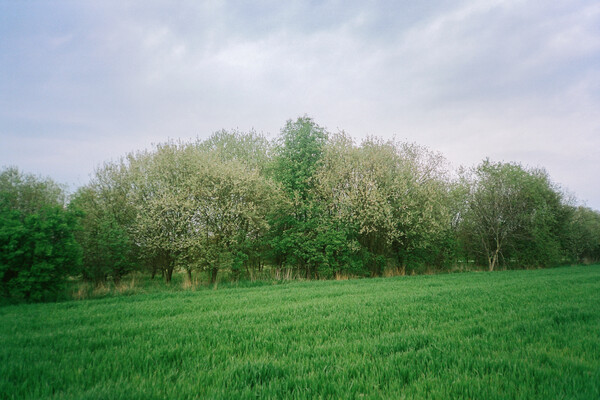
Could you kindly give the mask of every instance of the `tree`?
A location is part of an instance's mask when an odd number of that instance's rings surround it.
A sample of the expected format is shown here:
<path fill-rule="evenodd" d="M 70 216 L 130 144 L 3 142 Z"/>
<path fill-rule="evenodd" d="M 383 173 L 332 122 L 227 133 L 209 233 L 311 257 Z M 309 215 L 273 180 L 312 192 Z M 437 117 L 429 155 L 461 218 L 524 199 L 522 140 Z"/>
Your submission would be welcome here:
<path fill-rule="evenodd" d="M 167 143 L 157 146 L 154 152 L 139 154 L 132 160 L 132 167 L 136 172 L 135 196 L 132 201 L 137 207 L 135 239 L 145 252 L 163 262 L 166 281 L 170 282 L 174 269 L 179 266 L 186 270 L 190 280 L 193 269 L 200 268 L 209 271 L 211 282 L 216 281 L 219 270 L 225 267 L 232 268 L 244 263 L 249 258 L 247 251 L 253 247 L 253 242 L 258 241 L 267 229 L 266 215 L 270 205 L 274 189 L 258 171 L 235 159 L 225 160 L 218 154 L 206 151 L 202 146 L 180 143 Z"/>
<path fill-rule="evenodd" d="M 594 263 L 600 261 L 600 214 L 599 212 L 583 206 L 579 206 L 572 209 L 571 217 L 566 227 L 569 232 L 569 236 L 567 246 L 568 252 L 573 260 L 580 263 Z"/>
<path fill-rule="evenodd" d="M 201 266 L 210 271 L 210 280 L 214 283 L 217 278 L 218 271 L 224 267 L 232 269 L 236 275 L 239 274 L 241 266 L 246 264 L 257 244 L 261 242 L 269 227 L 267 219 L 267 215 L 272 204 L 277 201 L 277 188 L 259 174 L 258 170 L 250 170 L 236 160 L 225 162 L 215 159 L 207 154 L 196 158 L 196 173 L 191 176 L 188 182 L 193 204 L 193 211 L 191 221 L 195 235 L 196 249 Z"/>
<path fill-rule="evenodd" d="M 310 117 L 299 117 L 296 121 L 288 120 L 281 132 L 281 136 L 276 150 L 275 169 L 273 173 L 276 180 L 282 183 L 285 191 L 292 196 L 297 196 L 301 200 L 308 200 L 314 183 L 313 178 L 323 154 L 324 148 L 328 139 L 328 134 L 325 129 L 316 124 Z"/>
<path fill-rule="evenodd" d="M 81 271 L 84 279 L 96 283 L 105 282 L 110 277 L 117 285 L 123 276 L 137 268 L 138 263 L 134 243 L 128 230 L 132 227 L 119 219 L 119 213 L 115 213 L 114 204 L 107 200 L 115 197 L 103 191 L 107 189 L 96 184 L 92 184 L 78 190 L 71 201 L 71 205 L 81 211 L 80 218 L 80 229 L 74 233 L 83 251 L 83 257 Z"/>
<path fill-rule="evenodd" d="M 559 255 L 560 244 L 557 237 L 557 232 L 560 228 L 560 222 L 557 218 L 561 203 L 560 193 L 554 188 L 545 171 L 533 169 L 527 170 L 518 164 L 510 163 L 493 163 L 487 160 L 471 171 L 469 179 L 470 190 L 461 229 L 469 247 L 484 257 L 490 271 L 494 270 L 500 263 L 527 266 L 539 265 L 544 266 L 556 263 Z"/>
<path fill-rule="evenodd" d="M 323 202 L 328 205 L 328 211 L 341 225 L 347 228 L 347 237 L 354 249 L 362 249 L 363 264 L 367 267 L 372 275 L 380 275 L 392 255 L 403 268 L 408 264 L 436 260 L 431 255 L 441 251 L 434 246 L 450 226 L 450 214 L 445 200 L 448 194 L 443 160 L 440 156 L 416 145 L 381 141 L 376 139 L 367 139 L 358 148 L 345 134 L 339 134 L 331 138 L 317 176 L 318 190 Z"/>
<path fill-rule="evenodd" d="M 166 281 L 170 283 L 173 272 L 178 265 L 186 267 L 191 278 L 193 240 L 194 232 L 191 222 L 191 218 L 194 211 L 191 194 L 185 181 L 195 172 L 189 151 L 185 152 L 185 144 L 170 142 L 158 145 L 153 152 L 143 152 L 128 155 L 134 188 L 130 194 L 130 201 L 136 208 L 136 218 L 132 232 L 135 241 L 147 259 L 160 264 Z"/>
<path fill-rule="evenodd" d="M 133 232 L 137 211 L 131 199 L 134 186 L 130 160 L 126 157 L 114 162 L 108 162 L 97 169 L 89 184 L 79 189 L 71 199 L 71 205 L 81 211 L 80 225 L 81 229 L 76 232 L 76 237 L 83 250 L 83 261 L 81 271 L 84 279 L 97 283 L 104 282 L 110 277 L 117 285 L 123 276 L 140 267 L 140 257 L 139 248 L 133 240 Z"/>
<path fill-rule="evenodd" d="M 362 266 L 372 275 L 382 274 L 390 249 L 393 232 L 392 206 L 389 195 L 390 183 L 395 173 L 395 155 L 393 149 L 367 144 L 359 148 L 355 146 L 350 138 L 341 133 L 332 138 L 326 149 L 322 165 L 317 175 L 317 189 L 322 203 L 327 204 L 327 214 L 337 221 L 336 225 L 345 227 L 346 239 L 355 256 L 360 257 Z"/>
<path fill-rule="evenodd" d="M 223 130 L 214 133 L 211 137 L 204 141 L 195 143 L 197 150 L 202 154 L 210 154 L 210 158 L 216 158 L 222 162 L 227 163 L 235 162 L 243 165 L 246 170 L 257 172 L 263 178 L 273 183 L 267 176 L 272 160 L 272 143 L 262 135 L 252 131 L 246 133 L 238 131 L 227 131 Z M 236 246 L 238 250 L 231 262 L 233 279 L 237 279 L 243 273 L 249 276 L 261 271 L 268 257 L 269 250 L 268 237 L 263 231 L 260 235 L 242 240 Z M 270 210 L 276 210 L 279 202 L 271 205 Z M 273 184 L 272 190 L 279 191 Z"/>
<path fill-rule="evenodd" d="M 321 212 L 321 206 L 313 197 L 315 184 L 314 177 L 322 157 L 328 134 L 325 130 L 308 117 L 302 117 L 294 121 L 288 121 L 282 130 L 273 164 L 272 176 L 281 186 L 287 200 L 281 203 L 277 213 L 272 214 L 271 247 L 273 251 L 273 256 L 280 269 L 286 262 L 295 265 L 298 272 L 302 271 L 307 278 L 318 276 L 319 265 L 323 262 L 323 242 L 318 233 L 323 231 L 318 229 Z"/>
<path fill-rule="evenodd" d="M 69 274 L 75 272 L 80 262 L 80 249 L 73 236 L 73 232 L 77 227 L 77 214 L 72 209 L 65 207 L 65 196 L 61 187 L 49 179 L 43 179 L 30 175 L 24 175 L 15 168 L 8 168 L 0 173 L 0 293 L 4 297 L 29 301 L 53 300 L 59 297 Z"/>

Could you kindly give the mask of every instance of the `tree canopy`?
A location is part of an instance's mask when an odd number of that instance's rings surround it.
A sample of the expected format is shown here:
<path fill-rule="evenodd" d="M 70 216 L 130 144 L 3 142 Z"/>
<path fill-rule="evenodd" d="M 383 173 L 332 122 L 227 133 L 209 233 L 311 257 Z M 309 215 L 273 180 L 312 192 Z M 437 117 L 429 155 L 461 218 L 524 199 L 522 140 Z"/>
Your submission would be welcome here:
<path fill-rule="evenodd" d="M 90 282 L 120 281 L 129 272 L 143 270 L 162 275 L 168 283 L 176 270 L 186 271 L 189 281 L 195 275 L 207 280 L 252 278 L 265 273 L 275 277 L 330 278 L 348 276 L 380 276 L 391 270 L 402 273 L 418 272 L 429 269 L 446 270 L 478 265 L 488 269 L 542 267 L 575 262 L 600 261 L 600 213 L 572 203 L 543 169 L 525 167 L 517 163 L 485 161 L 456 175 L 442 155 L 418 144 L 386 141 L 372 136 L 358 144 L 344 132 L 331 133 L 306 116 L 288 121 L 274 141 L 254 132 L 220 131 L 205 140 L 165 142 L 145 151 L 133 152 L 97 168 L 91 180 L 68 200 L 62 187 L 50 180 L 23 174 L 14 168 L 6 168 L 0 176 L 0 275 L 2 296 L 37 299 L 53 297 L 66 277 L 79 275 Z"/>
<path fill-rule="evenodd" d="M 573 207 L 544 170 L 524 167 L 519 164 L 487 161 L 456 176 L 442 155 L 417 144 L 386 141 L 373 137 L 358 144 L 343 132 L 332 134 L 306 116 L 287 122 L 276 139 L 271 141 L 256 132 L 220 131 L 203 141 L 163 143 L 148 151 L 133 153 L 98 170 L 94 181 L 75 196 L 74 204 L 95 204 L 83 220 L 83 232 L 104 230 L 84 247 L 84 261 L 94 254 L 103 255 L 93 265 L 111 265 L 113 270 L 100 276 L 116 278 L 130 269 L 148 267 L 155 273 L 160 271 L 168 282 L 175 269 L 205 274 L 214 283 L 220 271 L 232 278 L 256 276 L 266 265 L 275 276 L 294 276 L 308 278 L 329 278 L 337 276 L 380 276 L 389 268 L 407 272 L 430 268 L 447 269 L 473 264 L 485 265 L 488 269 L 547 266 L 596 258 L 597 211 Z"/>

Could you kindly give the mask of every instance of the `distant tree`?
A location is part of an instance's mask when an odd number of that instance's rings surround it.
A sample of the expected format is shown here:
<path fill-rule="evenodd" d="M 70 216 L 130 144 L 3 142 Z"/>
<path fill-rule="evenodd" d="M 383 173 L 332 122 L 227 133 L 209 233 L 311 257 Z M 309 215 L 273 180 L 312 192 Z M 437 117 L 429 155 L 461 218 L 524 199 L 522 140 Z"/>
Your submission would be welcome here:
<path fill-rule="evenodd" d="M 247 132 L 241 132 L 236 130 L 230 131 L 222 130 L 215 133 L 207 139 L 196 143 L 195 145 L 200 154 L 209 154 L 211 159 L 215 158 L 224 163 L 238 163 L 253 173 L 258 172 L 260 176 L 271 182 L 267 177 L 272 165 L 273 148 L 272 143 L 263 135 L 253 131 Z M 224 263 L 232 265 L 232 276 L 235 280 L 244 274 L 253 276 L 262 270 L 269 257 L 269 239 L 265 232 L 261 230 L 261 234 L 254 237 L 247 237 L 237 243 L 236 255 L 228 257 L 232 261 Z M 270 206 L 269 212 L 273 212 L 280 206 L 275 200 Z"/>
<path fill-rule="evenodd" d="M 280 268 L 286 263 L 295 266 L 298 272 L 302 272 L 306 278 L 318 276 L 319 272 L 319 265 L 323 263 L 323 238 L 318 235 L 325 232 L 319 228 L 321 216 L 321 205 L 314 198 L 314 177 L 322 157 L 328 136 L 326 130 L 307 117 L 301 117 L 294 121 L 288 121 L 282 130 L 280 138 L 275 149 L 272 174 L 274 180 L 280 184 L 287 200 L 281 203 L 277 213 L 273 214 L 271 222 L 272 227 L 270 244 L 273 251 L 273 257 Z"/>
<path fill-rule="evenodd" d="M 81 269 L 83 279 L 97 283 L 106 282 L 109 276 L 117 285 L 123 276 L 136 269 L 139 264 L 136 255 L 136 248 L 129 231 L 132 226 L 119 219 L 119 213 L 114 212 L 114 204 L 107 201 L 111 196 L 95 183 L 78 190 L 71 201 L 71 206 L 80 210 L 80 229 L 74 233 L 83 251 L 83 257 Z"/>
<path fill-rule="evenodd" d="M 484 257 L 490 271 L 494 270 L 499 264 L 529 266 L 544 266 L 558 262 L 560 255 L 560 244 L 556 233 L 560 228 L 560 223 L 557 219 L 561 204 L 560 194 L 549 180 L 545 171 L 533 169 L 528 170 L 515 163 L 493 163 L 487 160 L 473 170 L 469 179 L 470 191 L 467 197 L 467 206 L 463 217 L 461 229 L 471 249 Z"/>
<path fill-rule="evenodd" d="M 252 169 L 236 159 L 228 160 L 213 152 L 206 151 L 201 146 L 179 143 L 169 143 L 156 146 L 154 151 L 138 155 L 132 164 L 136 175 L 136 198 L 132 201 L 137 207 L 135 239 L 144 251 L 163 263 L 166 281 L 170 282 L 175 267 L 185 268 L 190 279 L 194 268 L 200 268 L 209 271 L 211 281 L 215 282 L 219 270 L 224 267 L 237 269 L 246 262 L 249 257 L 247 253 L 255 240 L 260 240 L 267 228 L 266 216 L 274 189 L 259 173 L 257 169 Z"/>
<path fill-rule="evenodd" d="M 363 263 L 373 275 L 381 275 L 390 257 L 394 257 L 400 265 L 438 261 L 443 234 L 450 229 L 450 212 L 445 200 L 448 194 L 443 160 L 437 155 L 415 145 L 386 142 L 376 139 L 367 139 L 360 147 L 354 146 L 353 141 L 343 134 L 338 134 L 331 139 L 317 177 L 318 191 L 330 214 L 347 228 L 347 237 L 354 249 L 361 248 Z"/>
<path fill-rule="evenodd" d="M 220 162 L 208 156 L 197 158 L 196 172 L 188 182 L 191 192 L 193 204 L 192 225 L 197 237 L 194 239 L 201 266 L 209 271 L 211 283 L 216 281 L 218 271 L 224 267 L 228 267 L 237 276 L 250 257 L 254 255 L 253 250 L 262 243 L 268 229 L 267 215 L 276 199 L 277 188 L 259 174 L 258 170 L 250 170 L 237 161 Z"/>
<path fill-rule="evenodd" d="M 139 248 L 133 240 L 133 231 L 137 213 L 137 209 L 132 201 L 132 194 L 135 188 L 129 158 L 122 158 L 114 162 L 107 162 L 96 170 L 89 184 L 79 189 L 71 199 L 71 205 L 82 211 L 80 221 L 81 229 L 75 234 L 83 250 L 82 274 L 85 279 L 99 283 L 111 278 L 115 283 L 119 283 L 122 277 L 128 273 L 140 267 L 140 257 Z"/>
<path fill-rule="evenodd" d="M 131 193 L 131 203 L 136 207 L 136 218 L 133 231 L 134 240 L 146 258 L 159 265 L 168 284 L 171 280 L 173 272 L 177 266 L 186 267 L 190 276 L 192 267 L 191 256 L 194 232 L 191 223 L 191 218 L 194 210 L 190 192 L 186 182 L 195 171 L 185 145 L 181 143 L 170 142 L 156 146 L 155 151 L 138 153 L 129 157 L 134 189 Z"/>
<path fill-rule="evenodd" d="M 287 121 L 286 126 L 282 129 L 280 138 L 276 149 L 275 168 L 274 175 L 277 181 L 281 182 L 286 192 L 304 200 L 309 198 L 314 182 L 313 178 L 323 154 L 324 148 L 328 139 L 328 134 L 326 130 L 318 125 L 310 118 L 305 116 L 299 118 L 295 121 Z"/>
<path fill-rule="evenodd" d="M 568 252 L 575 262 L 584 263 L 600 262 L 600 212 L 591 209 L 580 205 L 572 210 L 571 218 L 567 227 L 570 233 L 567 246 Z"/>
<path fill-rule="evenodd" d="M 348 245 L 361 260 L 362 267 L 367 268 L 368 274 L 377 275 L 382 274 L 393 239 L 394 228 L 393 211 L 391 201 L 391 182 L 396 172 L 395 153 L 392 149 L 367 145 L 359 148 L 355 146 L 350 138 L 341 133 L 334 136 L 327 147 L 322 165 L 317 176 L 318 192 L 323 203 L 327 205 L 328 213 L 333 219 L 338 221 L 337 225 L 345 227 Z"/>
<path fill-rule="evenodd" d="M 62 188 L 51 180 L 23 174 L 15 168 L 7 168 L 0 173 L 0 292 L 3 297 L 30 301 L 53 300 L 61 296 L 67 276 L 77 271 L 81 256 L 80 249 L 72 233 L 77 227 L 77 215 L 72 209 L 65 207 L 65 197 Z"/>
<path fill-rule="evenodd" d="M 400 160 L 398 171 L 394 178 L 392 189 L 392 202 L 394 225 L 393 251 L 399 263 L 403 266 L 411 266 L 427 265 L 442 268 L 450 262 L 454 245 L 452 237 L 452 213 L 453 199 L 451 195 L 451 181 L 447 167 L 447 162 L 441 154 L 433 152 L 425 147 L 410 143 L 395 144 L 396 152 Z"/>

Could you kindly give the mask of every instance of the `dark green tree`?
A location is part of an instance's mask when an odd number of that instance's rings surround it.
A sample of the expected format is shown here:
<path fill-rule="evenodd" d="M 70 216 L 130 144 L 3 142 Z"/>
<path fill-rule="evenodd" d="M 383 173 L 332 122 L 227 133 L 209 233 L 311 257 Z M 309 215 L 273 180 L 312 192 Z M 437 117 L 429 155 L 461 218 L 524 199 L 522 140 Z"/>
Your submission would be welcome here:
<path fill-rule="evenodd" d="M 77 214 L 71 207 L 65 207 L 65 199 L 63 189 L 51 180 L 23 174 L 15 168 L 8 168 L 0 173 L 0 294 L 7 299 L 31 301 L 54 300 L 62 295 L 67 276 L 76 272 L 81 260 L 81 251 L 72 233 L 77 229 Z"/>
<path fill-rule="evenodd" d="M 136 248 L 125 224 L 119 220 L 119 215 L 114 213 L 112 206 L 107 204 L 105 196 L 100 186 L 92 184 L 78 190 L 71 202 L 71 206 L 80 210 L 80 228 L 76 233 L 76 238 L 83 250 L 83 256 L 81 272 L 84 279 L 98 284 L 111 278 L 115 284 L 119 283 L 122 277 L 136 268 L 138 264 L 136 254 Z"/>
<path fill-rule="evenodd" d="M 322 264 L 327 250 L 326 241 L 321 235 L 328 233 L 319 228 L 323 205 L 314 199 L 315 174 L 321 161 L 328 138 L 328 132 L 306 116 L 293 121 L 288 121 L 282 130 L 273 164 L 272 176 L 282 186 L 287 201 L 279 205 L 271 220 L 271 247 L 273 251 L 273 257 L 280 268 L 286 265 L 293 266 L 307 278 L 319 276 L 319 268 Z"/>
<path fill-rule="evenodd" d="M 600 212 L 594 210 L 583 206 L 573 207 L 570 214 L 570 218 L 566 227 L 568 234 L 564 244 L 572 262 L 581 263 L 595 263 L 600 261 Z"/>

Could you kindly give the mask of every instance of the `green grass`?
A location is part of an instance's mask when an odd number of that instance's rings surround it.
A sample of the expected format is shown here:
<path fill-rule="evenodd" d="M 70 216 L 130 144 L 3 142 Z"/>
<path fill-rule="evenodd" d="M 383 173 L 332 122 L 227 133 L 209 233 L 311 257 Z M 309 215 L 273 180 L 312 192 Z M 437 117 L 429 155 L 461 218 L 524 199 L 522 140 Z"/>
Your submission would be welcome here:
<path fill-rule="evenodd" d="M 152 293 L 64 303 L 9 306 L 0 308 L 0 398 L 114 399 L 193 398 L 349 398 L 600 399 L 600 265 L 528 271 L 513 271 L 339 281 L 303 282 L 248 288 Z"/>

